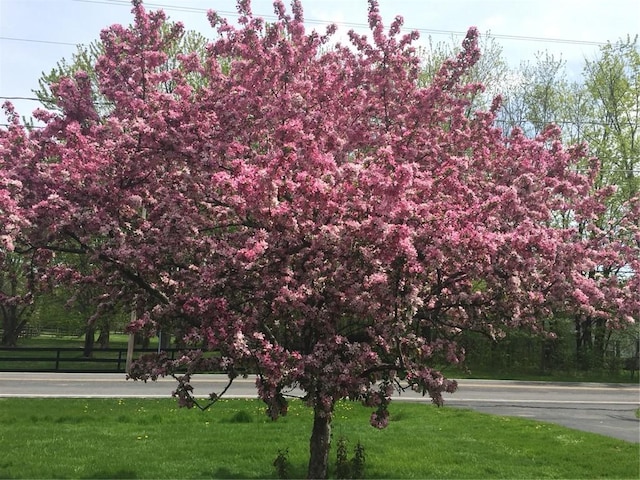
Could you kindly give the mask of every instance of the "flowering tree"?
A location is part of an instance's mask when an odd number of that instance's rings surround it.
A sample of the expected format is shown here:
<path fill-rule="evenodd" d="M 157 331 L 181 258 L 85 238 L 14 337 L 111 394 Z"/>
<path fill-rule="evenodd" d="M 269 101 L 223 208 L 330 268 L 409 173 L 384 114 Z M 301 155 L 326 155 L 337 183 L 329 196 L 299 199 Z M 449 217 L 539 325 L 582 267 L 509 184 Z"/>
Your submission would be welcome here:
<path fill-rule="evenodd" d="M 0 346 L 15 346 L 19 336 L 26 324 L 28 316 L 32 309 L 33 298 L 32 294 L 33 288 L 33 275 L 29 275 L 30 264 L 14 253 L 16 238 L 20 236 L 21 228 L 27 225 L 21 206 L 23 191 L 20 172 L 20 162 L 25 156 L 29 156 L 29 142 L 12 107 L 7 104 L 6 109 L 10 123 L 8 128 L 0 131 L 0 317 L 2 328 L 2 335 L 0 339 Z"/>
<path fill-rule="evenodd" d="M 4 260 L 6 253 L 14 251 L 14 242 L 25 222 L 20 206 L 22 191 L 22 184 L 17 173 L 19 166 L 19 160 L 29 156 L 28 148 L 29 144 L 25 134 L 24 128 L 20 126 L 18 117 L 11 105 L 7 103 L 5 107 L 10 123 L 8 128 L 0 130 L 0 211 L 3 220 L 0 224 L 0 261 Z"/>
<path fill-rule="evenodd" d="M 19 165 L 20 183 L 29 196 L 16 197 L 26 223 L 19 239 L 21 251 L 39 252 L 38 261 L 54 266 L 46 275 L 74 282 L 98 282 L 106 288 L 105 302 L 135 302 L 138 315 L 130 331 L 175 330 L 188 351 L 176 362 L 157 356 L 139 361 L 130 376 L 147 381 L 183 369 L 175 394 L 183 405 L 194 406 L 190 377 L 196 371 L 223 370 L 232 379 L 245 372 L 257 372 L 257 389 L 272 419 L 287 413 L 287 389 L 298 385 L 314 412 L 308 476 L 326 478 L 332 416 L 336 402 L 347 397 L 372 407 L 371 425 L 385 427 L 393 390 L 414 389 L 442 404 L 442 393 L 456 390 L 456 382 L 443 377 L 437 367 L 464 359 L 454 340 L 460 331 L 471 328 L 497 337 L 505 328 L 539 329 L 556 308 L 583 310 L 615 324 L 637 317 L 640 304 L 636 279 L 582 275 L 600 265 L 638 265 L 633 245 L 619 245 L 595 231 L 588 241 L 571 224 L 559 229 L 553 219 L 570 211 L 588 229 L 602 207 L 601 199 L 590 194 L 593 176 L 576 173 L 588 154 L 583 146 L 564 148 L 554 127 L 532 140 L 515 130 L 507 139 L 492 125 L 500 100 L 489 111 L 467 116 L 468 101 L 482 86 L 463 84 L 459 79 L 478 60 L 477 31 L 471 28 L 457 57 L 445 62 L 429 86 L 418 86 L 419 62 L 411 46 L 416 34 L 401 36 L 399 17 L 385 33 L 375 0 L 369 2 L 372 40 L 350 33 L 351 46 L 327 46 L 334 27 L 324 35 L 304 32 L 301 4 L 294 2 L 291 17 L 276 0 L 277 21 L 268 25 L 252 15 L 249 0 L 239 1 L 239 27 L 233 27 L 213 12 L 208 15 L 219 36 L 208 47 L 204 62 L 196 53 L 181 55 L 177 68 L 165 69 L 167 43 L 179 41 L 182 26 L 175 24 L 167 35 L 163 12 L 148 13 L 134 0 L 134 26 L 113 26 L 101 32 L 104 54 L 95 65 L 97 82 L 112 111 L 97 116 L 87 76 L 82 71 L 51 86 L 62 113 L 37 112 L 46 128 L 19 134 L 27 148 L 11 154 L 12 136 L 3 133 L 3 161 Z M 81 272 L 55 258 L 57 253 L 86 255 L 94 270 Z"/>

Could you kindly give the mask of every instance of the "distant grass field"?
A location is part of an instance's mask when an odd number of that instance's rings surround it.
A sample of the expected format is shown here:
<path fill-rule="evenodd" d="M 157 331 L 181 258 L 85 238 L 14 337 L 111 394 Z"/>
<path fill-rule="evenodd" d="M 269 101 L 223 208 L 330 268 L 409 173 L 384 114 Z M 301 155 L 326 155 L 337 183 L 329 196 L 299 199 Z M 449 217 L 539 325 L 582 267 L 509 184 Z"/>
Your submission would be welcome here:
<path fill-rule="evenodd" d="M 558 371 L 542 374 L 535 371 L 529 371 L 521 369 L 501 370 L 479 368 L 473 365 L 469 365 L 470 371 L 445 366 L 443 373 L 451 378 L 461 379 L 466 378 L 506 380 L 573 382 L 638 383 L 638 375 L 632 378 L 630 372 L 624 371 L 611 372 L 602 370 L 572 371 Z M 82 363 L 82 352 L 61 352 L 62 358 L 75 358 L 74 362 L 63 362 L 66 370 L 71 368 L 77 371 L 89 371 L 98 369 L 104 371 L 115 371 L 116 364 L 112 361 L 118 357 L 118 353 L 101 351 L 97 344 L 93 352 L 93 360 Z M 83 336 L 61 336 L 41 335 L 20 340 L 19 347 L 34 348 L 71 348 L 82 349 L 84 340 Z M 33 352 L 2 350 L 0 354 L 0 371 L 18 368 L 22 371 L 50 370 L 55 367 L 55 361 L 42 362 L 44 361 L 32 362 L 22 360 L 2 361 L 1 357 L 25 357 L 33 356 Z M 119 333 L 111 333 L 109 349 L 127 349 L 128 335 Z M 150 340 L 149 349 L 157 349 L 158 340 L 156 336 Z M 100 358 L 111 359 L 111 362 L 99 362 Z M 51 351 L 47 356 L 56 356 Z"/>
<path fill-rule="evenodd" d="M 288 416 L 273 423 L 264 416 L 262 404 L 255 400 L 223 400 L 206 412 L 178 409 L 173 400 L 111 399 L 0 399 L 0 478 L 278 478 L 273 463 L 279 451 L 287 449 L 292 478 L 305 477 L 312 413 L 298 401 L 292 402 Z M 445 407 L 399 403 L 391 405 L 392 421 L 386 430 L 376 430 L 368 425 L 369 410 L 357 404 L 346 402 L 338 404 L 333 427 L 333 440 L 346 437 L 350 452 L 358 441 L 365 447 L 365 478 L 552 478 L 556 479 L 597 478 L 638 479 L 640 474 L 638 445 L 606 437 L 524 419 L 501 417 Z M 335 453 L 334 449 L 330 475 L 335 478 Z"/>
<path fill-rule="evenodd" d="M 60 348 L 82 348 L 84 344 L 84 335 L 63 335 L 59 336 L 47 335 L 40 335 L 32 337 L 20 339 L 18 347 L 37 347 Z M 120 333 L 110 333 L 109 348 L 127 348 L 128 340 L 128 335 Z M 150 339 L 150 348 L 157 348 L 158 342 L 157 336 Z M 99 351 L 99 346 L 96 342 L 94 350 Z"/>

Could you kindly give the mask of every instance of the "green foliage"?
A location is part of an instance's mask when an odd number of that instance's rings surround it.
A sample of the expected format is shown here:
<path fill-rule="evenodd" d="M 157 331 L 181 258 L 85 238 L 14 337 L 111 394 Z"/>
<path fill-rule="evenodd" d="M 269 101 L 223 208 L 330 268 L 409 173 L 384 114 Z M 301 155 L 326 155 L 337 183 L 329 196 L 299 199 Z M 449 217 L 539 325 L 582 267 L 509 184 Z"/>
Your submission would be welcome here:
<path fill-rule="evenodd" d="M 365 448 L 359 440 L 354 448 L 354 455 L 350 460 L 348 457 L 347 440 L 344 436 L 340 436 L 337 442 L 336 455 L 336 479 L 357 479 L 364 478 L 365 454 Z"/>
<path fill-rule="evenodd" d="M 351 478 L 351 466 L 348 459 L 347 446 L 347 442 L 346 437 L 342 436 L 337 440 L 336 453 L 336 479 L 346 479 Z"/>
<path fill-rule="evenodd" d="M 364 478 L 364 470 L 366 457 L 364 447 L 359 441 L 355 447 L 354 451 L 354 455 L 352 461 L 353 469 L 353 473 L 352 478 Z"/>
<path fill-rule="evenodd" d="M 635 343 L 638 332 L 637 325 L 608 333 L 604 362 L 597 367 L 594 359 L 583 355 L 578 362 L 573 319 L 559 318 L 546 327 L 556 335 L 552 339 L 521 330 L 506 332 L 505 336 L 496 341 L 477 332 L 465 332 L 460 335 L 459 341 L 466 351 L 465 366 L 467 370 L 460 369 L 458 376 L 477 378 L 567 381 L 608 382 L 630 382 L 629 372 L 623 370 L 623 359 L 635 355 Z M 597 352 L 591 352 L 590 356 L 596 356 Z"/>
<path fill-rule="evenodd" d="M 491 34 L 487 33 L 480 38 L 480 47 L 482 54 L 479 60 L 464 77 L 465 82 L 482 84 L 486 87 L 484 91 L 476 93 L 471 99 L 472 103 L 468 108 L 469 113 L 481 109 L 489 109 L 495 95 L 501 94 L 504 87 L 504 80 L 508 75 L 508 66 L 502 55 L 502 47 Z M 430 84 L 445 60 L 453 57 L 460 52 L 460 42 L 458 38 L 453 37 L 447 42 L 434 42 L 430 36 L 428 46 L 417 50 L 420 57 L 422 69 L 418 79 L 419 84 L 424 86 Z"/>
<path fill-rule="evenodd" d="M 342 436 L 338 440 L 338 445 L 336 451 L 336 478 L 364 478 L 364 466 L 365 458 L 364 447 L 359 440 L 354 449 L 353 457 L 349 459 L 347 451 L 347 439 Z"/>
<path fill-rule="evenodd" d="M 56 288 L 49 292 L 42 295 L 37 307 L 32 324 L 36 329 L 70 334 L 79 335 L 84 331 L 86 321 L 86 313 L 78 309 L 70 308 L 68 301 L 71 294 L 68 290 L 61 288 Z"/>
<path fill-rule="evenodd" d="M 591 61 L 587 61 L 584 72 L 585 86 L 589 101 L 592 124 L 587 126 L 584 135 L 591 148 L 591 152 L 599 158 L 602 164 L 599 181 L 601 186 L 616 185 L 618 189 L 610 202 L 610 215 L 615 218 L 625 212 L 618 211 L 621 203 L 640 193 L 640 118 L 638 114 L 640 106 L 640 48 L 637 37 L 619 41 L 614 44 L 610 43 L 602 47 L 600 57 Z"/>
<path fill-rule="evenodd" d="M 0 343 L 5 346 L 15 346 L 20 335 L 33 313 L 35 302 L 32 294 L 35 274 L 29 268 L 30 263 L 21 256 L 8 252 L 0 251 L 0 325 L 2 332 Z"/>
<path fill-rule="evenodd" d="M 39 88 L 33 92 L 43 105 L 50 110 L 60 110 L 58 97 L 52 87 L 64 77 L 74 77 L 77 73 L 82 72 L 87 74 L 91 85 L 94 106 L 99 114 L 107 114 L 112 106 L 99 90 L 94 66 L 104 51 L 104 47 L 100 41 L 95 41 L 86 46 L 80 44 L 69 60 L 64 58 L 57 62 L 55 67 L 48 73 L 43 72 L 39 80 Z M 208 40 L 200 33 L 190 30 L 183 33 L 178 42 L 167 42 L 165 48 L 167 59 L 164 64 L 159 67 L 159 71 L 183 70 L 181 63 L 178 59 L 179 54 L 194 51 L 199 54 L 201 60 L 204 60 Z M 183 72 L 186 76 L 188 83 L 196 89 L 204 86 L 204 81 L 202 77 L 196 74 Z M 165 82 L 162 86 L 165 92 L 171 93 L 175 86 L 173 82 Z M 163 24 L 163 34 L 167 37 L 173 28 L 173 24 Z"/>
<path fill-rule="evenodd" d="M 279 479 L 286 479 L 290 478 L 290 463 L 288 459 L 289 452 L 287 448 L 283 450 L 279 450 L 277 455 L 273 463 L 274 468 L 275 467 L 277 475 Z"/>
<path fill-rule="evenodd" d="M 252 423 L 254 420 L 253 416 L 248 412 L 244 410 L 240 410 L 233 415 L 229 421 L 231 423 Z"/>
<path fill-rule="evenodd" d="M 39 88 L 33 92 L 43 105 L 50 110 L 61 110 L 59 109 L 57 96 L 50 86 L 64 77 L 72 77 L 79 72 L 83 72 L 87 74 L 93 87 L 92 92 L 95 104 L 106 107 L 105 99 L 100 93 L 97 88 L 97 83 L 95 71 L 93 67 L 98 59 L 103 53 L 103 48 L 100 42 L 95 41 L 86 46 L 82 45 L 78 45 L 76 52 L 72 54 L 71 60 L 63 59 L 57 62 L 55 67 L 48 73 L 42 72 L 42 77 L 38 80 Z"/>

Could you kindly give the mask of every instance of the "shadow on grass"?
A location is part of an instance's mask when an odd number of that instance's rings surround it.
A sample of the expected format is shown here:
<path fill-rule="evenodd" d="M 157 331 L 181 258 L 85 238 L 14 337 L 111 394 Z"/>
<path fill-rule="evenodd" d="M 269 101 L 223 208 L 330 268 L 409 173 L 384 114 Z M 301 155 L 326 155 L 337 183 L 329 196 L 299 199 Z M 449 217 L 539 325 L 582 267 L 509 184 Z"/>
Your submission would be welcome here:
<path fill-rule="evenodd" d="M 227 467 L 220 467 L 213 471 L 207 471 L 201 472 L 201 477 L 204 478 L 227 479 L 236 479 L 255 480 L 267 478 L 278 478 L 277 474 L 275 470 L 271 471 L 268 477 L 261 475 L 257 476 L 241 472 L 231 470 Z M 288 474 L 286 478 L 290 478 L 294 479 L 301 478 L 306 478 L 307 468 L 306 462 L 303 464 L 290 464 Z M 333 472 L 330 466 L 330 477 Z"/>
<path fill-rule="evenodd" d="M 138 478 L 137 472 L 129 470 L 121 469 L 122 470 L 106 471 L 96 472 L 96 473 L 85 478 L 92 479 L 134 479 Z"/>
<path fill-rule="evenodd" d="M 249 477 L 243 475 L 237 472 L 233 472 L 227 468 L 218 468 L 212 475 L 211 472 L 202 472 L 201 474 L 203 478 L 210 478 L 231 479 L 248 479 Z"/>
<path fill-rule="evenodd" d="M 221 420 L 221 423 L 254 423 L 254 416 L 248 412 L 244 410 L 240 410 L 233 415 L 229 418 Z"/>

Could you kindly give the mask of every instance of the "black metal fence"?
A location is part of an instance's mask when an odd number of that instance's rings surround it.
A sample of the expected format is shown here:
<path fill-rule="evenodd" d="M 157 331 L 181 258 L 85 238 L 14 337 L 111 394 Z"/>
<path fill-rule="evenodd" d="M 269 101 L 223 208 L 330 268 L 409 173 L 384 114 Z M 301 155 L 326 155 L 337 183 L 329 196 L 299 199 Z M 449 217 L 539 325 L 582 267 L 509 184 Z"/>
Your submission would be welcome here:
<path fill-rule="evenodd" d="M 81 372 L 94 373 L 124 373 L 126 368 L 127 348 L 95 349 L 90 357 L 84 356 L 84 348 L 26 347 L 1 347 L 0 352 L 0 371 L 21 372 L 60 372 L 77 373 Z M 158 349 L 142 349 L 136 348 L 134 352 L 134 359 L 145 353 L 156 353 Z M 174 359 L 178 349 L 163 349 L 162 352 Z"/>

